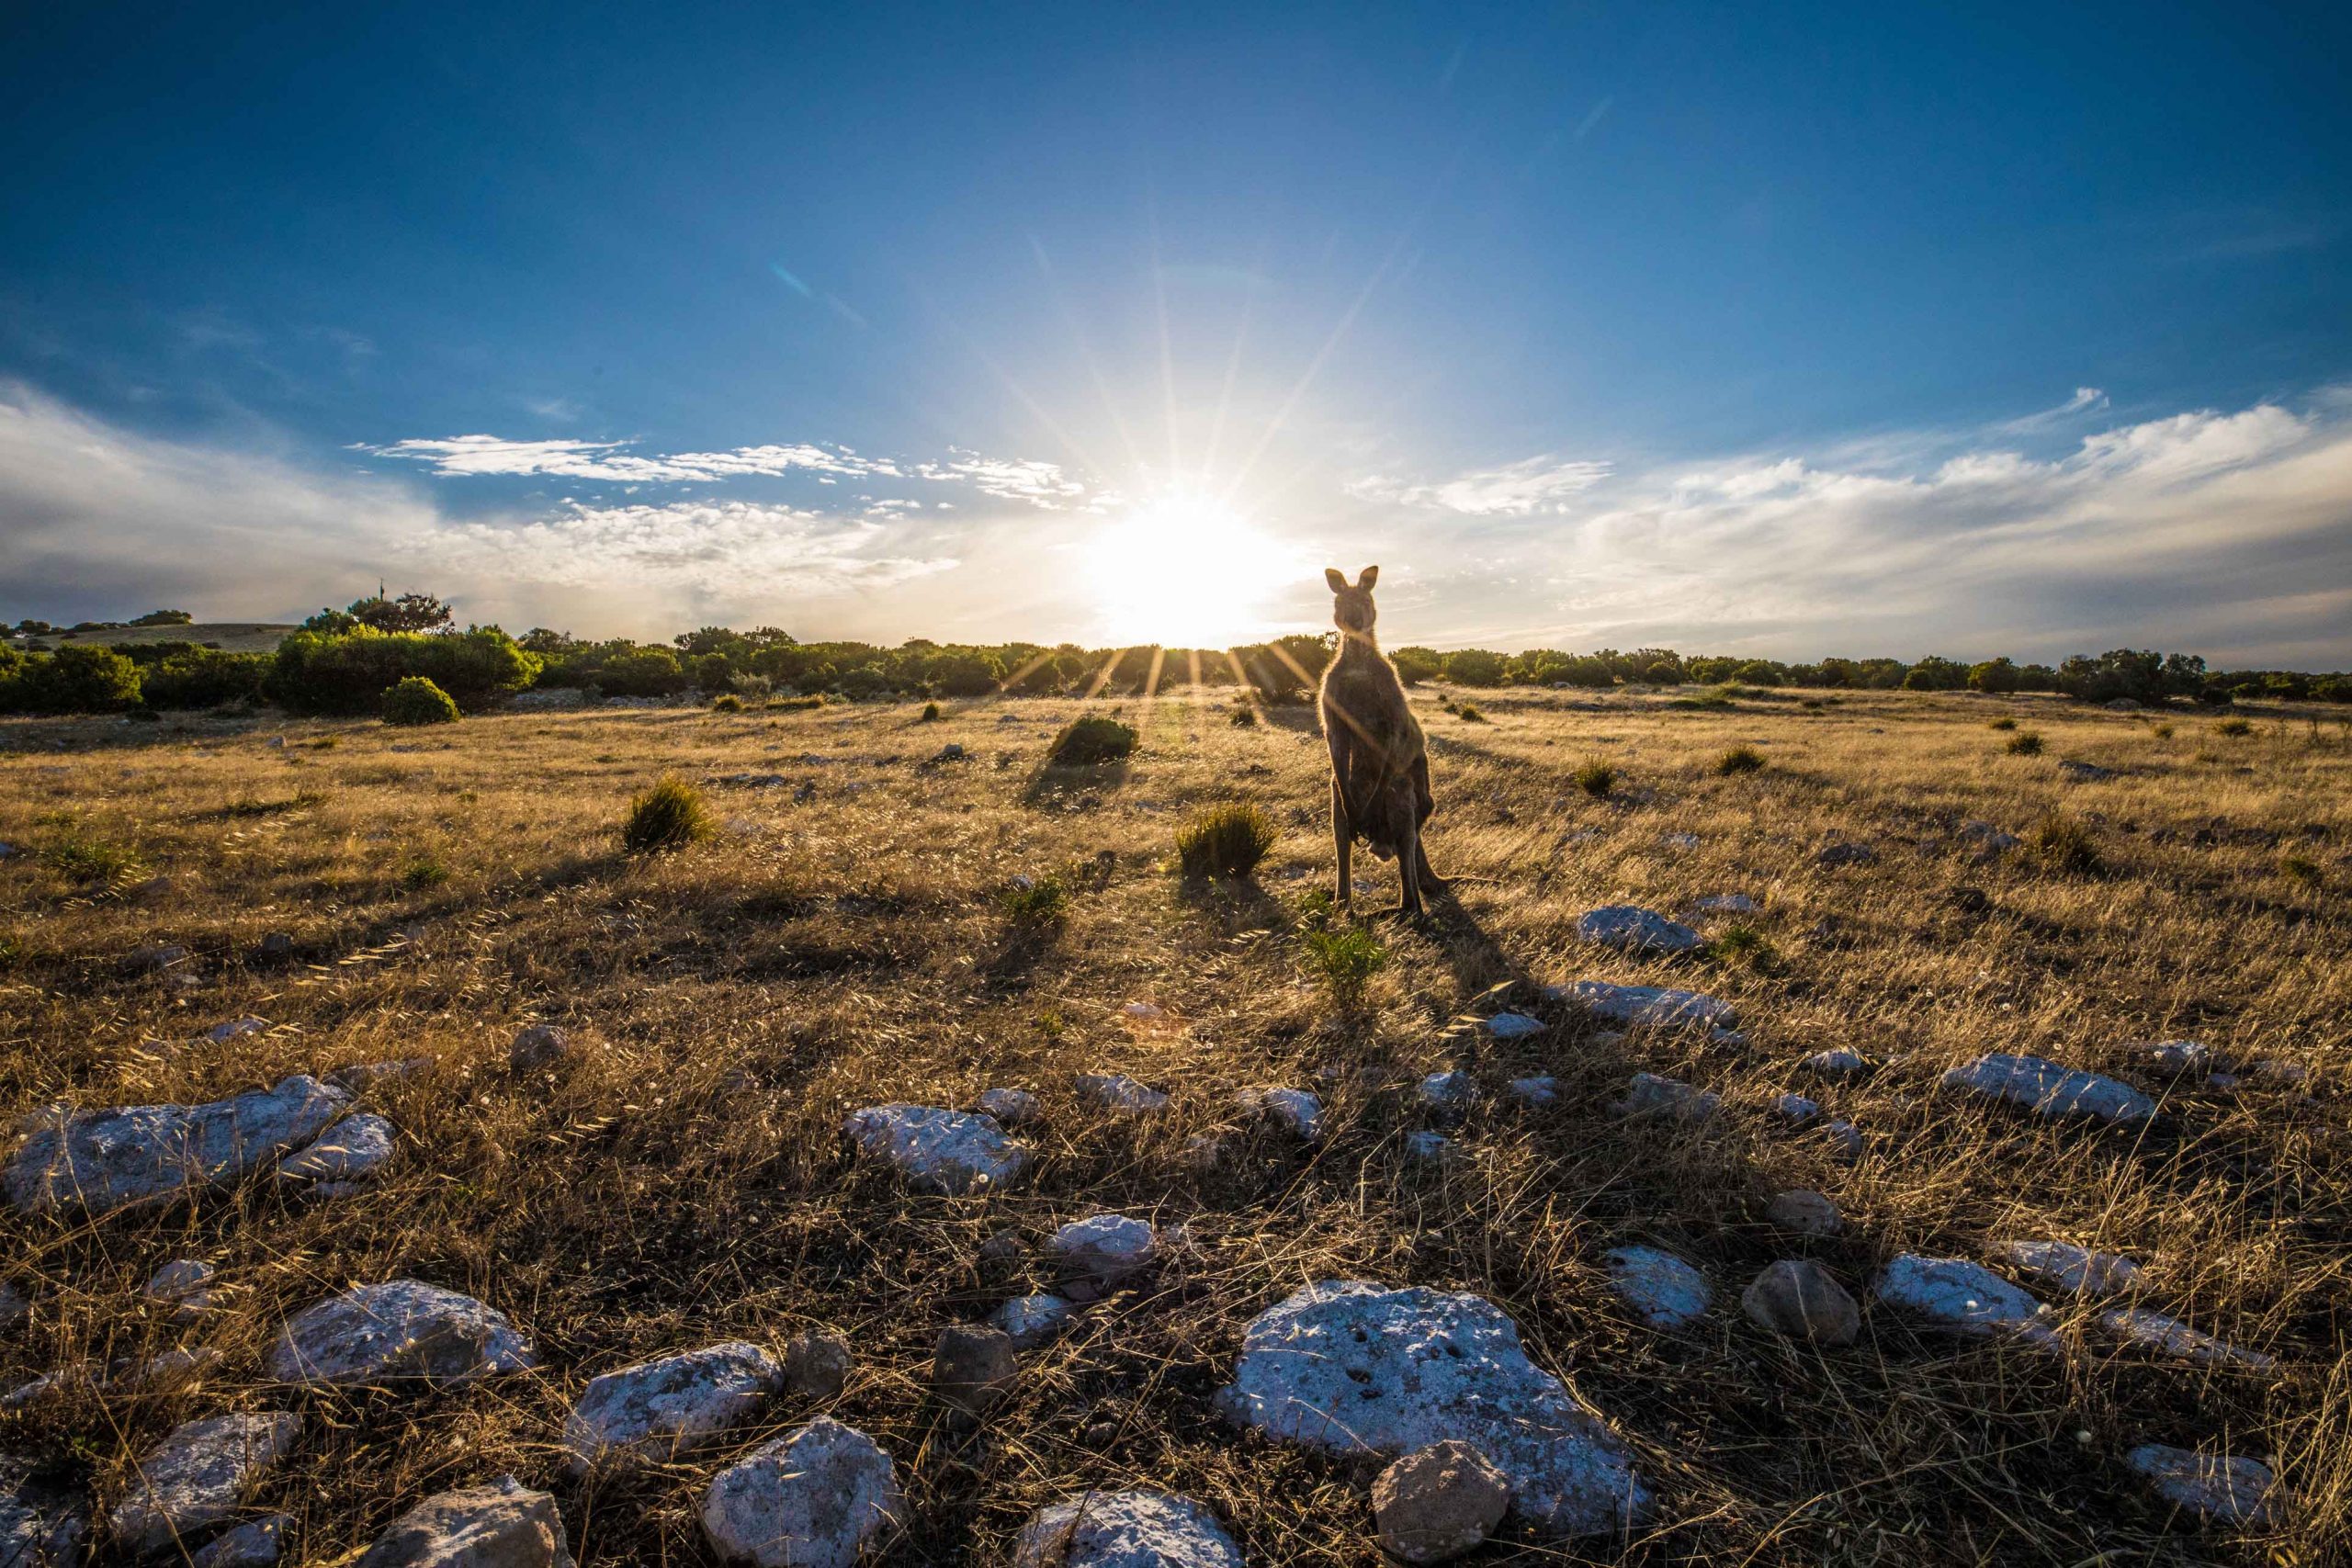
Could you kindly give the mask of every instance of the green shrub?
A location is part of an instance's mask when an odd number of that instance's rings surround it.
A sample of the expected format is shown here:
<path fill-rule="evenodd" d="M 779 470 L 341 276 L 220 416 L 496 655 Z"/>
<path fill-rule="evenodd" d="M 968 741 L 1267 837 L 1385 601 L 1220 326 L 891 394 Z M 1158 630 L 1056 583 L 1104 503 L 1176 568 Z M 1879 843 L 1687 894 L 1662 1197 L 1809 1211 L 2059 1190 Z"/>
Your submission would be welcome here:
<path fill-rule="evenodd" d="M 198 709 L 260 700 L 274 663 L 269 654 L 234 654 L 203 648 L 173 652 L 142 672 L 141 698 L 149 707 L 159 709 Z"/>
<path fill-rule="evenodd" d="M 1074 721 L 1057 735 L 1048 751 L 1047 761 L 1052 766 L 1088 766 L 1122 759 L 1131 755 L 1137 739 L 1137 730 L 1108 716 L 1090 716 Z"/>
<path fill-rule="evenodd" d="M 1183 874 L 1188 877 L 1247 877 L 1262 860 L 1280 836 L 1272 820 L 1255 805 L 1235 804 L 1214 807 L 1193 816 L 1177 832 L 1176 844 Z"/>
<path fill-rule="evenodd" d="M 1716 762 L 1714 772 L 1720 776 L 1731 776 L 1758 772 L 1766 766 L 1765 758 L 1751 746 L 1740 745 L 1726 751 Z"/>
<path fill-rule="evenodd" d="M 918 722 L 938 722 L 942 717 L 942 711 L 937 702 L 930 702 L 925 705 L 919 716 Z"/>
<path fill-rule="evenodd" d="M 769 708 L 784 711 L 799 711 L 820 708 L 826 705 L 827 699 L 821 693 L 803 695 L 788 696 L 773 699 L 768 705 Z"/>
<path fill-rule="evenodd" d="M 1611 764 L 1598 756 L 1585 758 L 1570 774 L 1573 781 L 1586 795 L 1601 799 L 1611 795 L 1618 777 L 1618 770 Z"/>
<path fill-rule="evenodd" d="M 403 678 L 383 694 L 381 715 L 385 724 L 411 727 L 456 722 L 459 716 L 458 706 L 447 693 L 428 678 L 413 676 Z"/>
<path fill-rule="evenodd" d="M 1465 702 L 1453 706 L 1451 710 L 1461 720 L 1471 723 L 1483 723 L 1487 721 L 1482 712 L 1475 705 Z"/>
<path fill-rule="evenodd" d="M 138 853 L 130 847 L 103 840 L 78 836 L 62 840 L 44 850 L 43 858 L 62 875 L 80 883 L 114 882 L 130 874 L 141 865 Z"/>
<path fill-rule="evenodd" d="M 744 709 L 744 704 L 740 696 L 731 692 L 722 694 L 712 699 L 710 705 L 711 711 L 722 713 L 741 713 Z"/>
<path fill-rule="evenodd" d="M 2043 738 L 2037 732 L 2030 730 L 2020 730 L 2009 738 L 2005 747 L 2007 755 L 2034 756 L 2041 754 L 2044 748 Z"/>
<path fill-rule="evenodd" d="M 1341 1012 L 1354 1013 L 1362 1010 L 1370 981 L 1385 965 L 1387 952 L 1370 930 L 1362 926 L 1349 925 L 1333 929 L 1307 930 L 1301 937 L 1306 968 Z"/>
<path fill-rule="evenodd" d="M 141 700 L 141 672 L 130 660 L 109 649 L 95 646 L 72 646 L 27 660 L 11 682 L 11 705 L 26 711 L 55 714 L 119 712 Z"/>
<path fill-rule="evenodd" d="M 2087 826 L 2075 818 L 2055 811 L 2044 814 L 2027 836 L 2031 853 L 2049 869 L 2078 874 L 2089 874 L 2100 870 L 2102 864 L 2095 840 Z"/>
<path fill-rule="evenodd" d="M 1069 886 L 1060 876 L 1050 874 L 1022 885 L 1019 881 L 1008 887 L 1000 897 L 999 902 L 1007 916 L 1018 923 L 1032 926 L 1042 926 L 1058 921 L 1065 917 L 1070 901 Z"/>
<path fill-rule="evenodd" d="M 448 867 L 435 855 L 424 853 L 413 857 L 403 864 L 401 877 L 403 886 L 412 891 L 421 891 L 443 885 L 449 880 L 451 874 Z"/>
<path fill-rule="evenodd" d="M 1230 726 L 1242 728 L 1253 728 L 1260 722 L 1256 709 L 1244 703 L 1235 706 L 1229 716 Z"/>
<path fill-rule="evenodd" d="M 1709 945 L 1709 953 L 1722 961 L 1745 964 L 1767 973 L 1777 965 L 1779 956 L 1775 948 L 1764 932 L 1751 926 L 1735 925 L 1722 931 Z"/>
<path fill-rule="evenodd" d="M 648 789 L 632 796 L 623 831 L 624 845 L 632 852 L 648 853 L 674 850 L 712 837 L 716 829 L 700 790 L 673 775 L 665 775 Z"/>
<path fill-rule="evenodd" d="M 407 677 L 431 680 L 464 712 L 475 712 L 532 682 L 542 664 L 496 627 L 481 627 L 460 634 L 380 633 L 364 626 L 345 634 L 297 631 L 279 644 L 266 687 L 271 696 L 293 712 L 358 715 L 377 711 L 385 692 Z"/>
<path fill-rule="evenodd" d="M 1988 728 L 1997 731 L 2015 731 L 2018 727 L 2016 717 L 2005 716 L 1990 721 Z"/>

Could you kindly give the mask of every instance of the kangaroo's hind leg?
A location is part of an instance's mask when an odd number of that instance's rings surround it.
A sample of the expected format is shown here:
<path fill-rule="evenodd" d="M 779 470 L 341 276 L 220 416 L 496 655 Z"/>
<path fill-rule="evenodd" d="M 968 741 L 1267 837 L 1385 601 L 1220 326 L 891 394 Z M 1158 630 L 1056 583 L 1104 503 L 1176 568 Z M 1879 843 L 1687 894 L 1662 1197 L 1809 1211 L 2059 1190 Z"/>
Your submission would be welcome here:
<path fill-rule="evenodd" d="M 1425 860 L 1420 849 L 1419 825 L 1412 820 L 1412 813 L 1408 810 L 1400 814 L 1396 852 L 1401 887 L 1398 913 L 1418 919 L 1425 914 L 1421 891 L 1420 872 Z"/>
<path fill-rule="evenodd" d="M 1352 881 L 1351 870 L 1351 844 L 1353 834 L 1344 795 L 1339 781 L 1335 776 L 1331 785 L 1331 808 L 1336 856 L 1336 901 L 1343 910 L 1351 905 Z"/>

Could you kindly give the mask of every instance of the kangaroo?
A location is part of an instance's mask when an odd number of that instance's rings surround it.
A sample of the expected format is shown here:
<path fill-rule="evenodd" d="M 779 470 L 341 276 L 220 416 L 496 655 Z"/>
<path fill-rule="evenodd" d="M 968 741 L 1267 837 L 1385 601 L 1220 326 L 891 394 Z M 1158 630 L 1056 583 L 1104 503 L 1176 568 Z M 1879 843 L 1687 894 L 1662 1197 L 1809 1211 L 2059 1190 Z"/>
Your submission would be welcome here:
<path fill-rule="evenodd" d="M 1379 650 L 1374 630 L 1376 614 L 1372 594 L 1379 568 L 1365 568 L 1352 587 L 1338 570 L 1327 570 L 1326 578 L 1335 596 L 1334 620 L 1341 637 L 1337 652 L 1323 674 L 1318 703 L 1332 768 L 1331 800 L 1337 863 L 1337 900 L 1343 908 L 1351 903 L 1351 853 L 1353 840 L 1361 837 L 1381 858 L 1396 858 L 1402 887 L 1399 914 L 1423 915 L 1422 892 L 1443 886 L 1430 864 L 1419 835 L 1433 808 L 1424 735 L 1409 709 L 1396 671 Z"/>

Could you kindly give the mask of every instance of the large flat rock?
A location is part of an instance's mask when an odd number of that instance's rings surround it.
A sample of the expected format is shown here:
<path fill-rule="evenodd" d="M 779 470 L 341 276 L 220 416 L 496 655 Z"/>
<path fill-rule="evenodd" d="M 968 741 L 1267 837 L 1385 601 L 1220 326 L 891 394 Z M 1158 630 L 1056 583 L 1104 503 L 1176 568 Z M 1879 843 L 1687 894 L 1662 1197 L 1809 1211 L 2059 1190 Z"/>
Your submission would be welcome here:
<path fill-rule="evenodd" d="M 2036 1056 L 1995 1053 L 1947 1071 L 1941 1081 L 1944 1087 L 1980 1098 L 2011 1104 L 2048 1119 L 2086 1118 L 2113 1124 L 2143 1124 L 2155 1115 L 2155 1104 L 2146 1096 L 2116 1080 Z"/>
<path fill-rule="evenodd" d="M 270 1163 L 286 1151 L 311 1143 L 340 1114 L 348 1098 L 341 1091 L 307 1076 L 295 1076 L 271 1088 L 206 1103 L 132 1106 L 82 1111 L 55 1108 L 36 1114 L 5 1176 L 7 1196 L 20 1211 L 98 1214 L 207 1187 L 233 1184 Z"/>
<path fill-rule="evenodd" d="M 1484 1298 L 1417 1287 L 1396 1290 L 1356 1280 L 1309 1285 L 1250 1324 L 1233 1382 L 1217 1395 L 1227 1416 L 1272 1438 L 1336 1452 L 1402 1455 L 1451 1438 L 1473 1444 L 1511 1480 L 1515 1509 L 1542 1533 L 1557 1538 L 1618 1533 L 1650 1516 L 1655 1501 L 1623 1443 L 1558 1381 L 1528 1359 L 1512 1320 Z"/>
<path fill-rule="evenodd" d="M 1579 980 L 1548 993 L 1555 999 L 1573 1002 L 1599 1019 L 1628 1027 L 1696 1027 L 1730 1029 L 1736 1023 L 1736 1008 L 1709 995 L 1668 987 L 1614 984 L 1592 980 Z"/>
<path fill-rule="evenodd" d="M 112 1536 L 119 1548 L 134 1556 L 159 1552 L 196 1532 L 231 1518 L 249 1488 L 289 1450 L 302 1429 L 301 1416 L 288 1413 L 235 1413 L 188 1422 L 174 1429 L 153 1452 L 138 1463 L 124 1498 L 112 1514 Z"/>
<path fill-rule="evenodd" d="M 1009 1183 L 1028 1166 L 1029 1153 L 1005 1134 L 997 1122 L 989 1115 L 899 1103 L 857 1109 L 845 1119 L 842 1131 L 869 1156 L 885 1159 L 917 1183 L 953 1194 Z"/>
<path fill-rule="evenodd" d="M 1636 955 L 1674 955 L 1695 952 L 1705 945 L 1705 939 L 1698 931 L 1655 911 L 1631 905 L 1613 905 L 1589 910 L 1578 919 L 1577 935 L 1585 942 Z"/>
<path fill-rule="evenodd" d="M 451 1491 L 429 1497 L 395 1520 L 358 1560 L 353 1568 L 574 1568 L 563 1521 L 551 1495 L 525 1488 L 510 1475 L 490 1484 Z"/>
<path fill-rule="evenodd" d="M 731 1429 L 749 1423 L 783 1382 L 783 1368 L 766 1350 L 744 1341 L 731 1341 L 617 1370 L 594 1379 L 565 1422 L 564 1443 L 575 1471 L 645 1461 L 665 1461 L 691 1453 Z"/>
<path fill-rule="evenodd" d="M 821 1416 L 751 1453 L 713 1478 L 701 1510 L 706 1533 L 718 1555 L 729 1562 L 751 1562 L 760 1568 L 853 1568 L 885 1540 L 905 1511 L 892 1460 L 862 1431 Z"/>
<path fill-rule="evenodd" d="M 2044 1320 L 2041 1303 L 2030 1293 L 1973 1261 L 1905 1254 L 1892 1260 L 1880 1274 L 1874 1288 L 1878 1299 L 1952 1332 L 1975 1337 L 2014 1335 L 2037 1345 L 2054 1343 L 2055 1335 Z"/>
<path fill-rule="evenodd" d="M 533 1347 L 503 1314 L 473 1298 L 413 1280 L 397 1280 L 353 1290 L 313 1304 L 290 1320 L 266 1357 L 266 1371 L 276 1381 L 310 1387 L 398 1381 L 459 1382 L 537 1365 Z"/>
<path fill-rule="evenodd" d="M 1043 1507 L 1020 1532 L 1014 1547 L 1013 1568 L 1242 1568 L 1243 1556 L 1223 1527 L 1206 1508 L 1186 1497 L 1146 1491 L 1089 1492 Z"/>

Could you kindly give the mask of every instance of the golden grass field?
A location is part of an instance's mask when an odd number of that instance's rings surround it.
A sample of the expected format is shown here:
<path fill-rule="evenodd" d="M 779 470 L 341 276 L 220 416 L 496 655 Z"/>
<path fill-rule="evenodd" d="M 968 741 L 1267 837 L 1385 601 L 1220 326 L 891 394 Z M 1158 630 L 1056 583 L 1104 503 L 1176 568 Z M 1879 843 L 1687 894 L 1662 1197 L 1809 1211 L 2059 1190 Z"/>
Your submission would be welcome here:
<path fill-rule="evenodd" d="M 512 1473 L 556 1493 L 582 1562 L 702 1563 L 701 1491 L 731 1454 L 808 1416 L 789 1396 L 729 1450 L 627 1481 L 570 1482 L 554 1444 L 571 1397 L 598 1371 L 735 1336 L 772 1345 L 816 1325 L 848 1332 L 858 1366 L 834 1410 L 896 1457 L 913 1507 L 897 1561 L 998 1562 L 1034 1508 L 1081 1485 L 1149 1484 L 1210 1504 L 1257 1564 L 1377 1562 L 1367 1489 L 1377 1467 L 1270 1446 L 1213 1413 L 1250 1317 L 1314 1279 L 1356 1278 L 1479 1292 L 1629 1440 L 1665 1507 L 1634 1545 L 1493 1543 L 1476 1560 L 1665 1563 L 2345 1562 L 2352 1532 L 2352 729 L 2278 709 L 2228 735 L 2210 713 L 2121 714 L 2045 700 L 1861 694 L 1676 709 L 1668 694 L 1478 693 L 1472 722 L 1421 692 L 1437 793 L 1431 858 L 1460 883 L 1419 929 L 1385 919 L 1395 869 L 1359 854 L 1363 913 L 1389 949 L 1362 1015 L 1341 1018 L 1301 963 L 1300 910 L 1331 875 L 1323 747 L 1304 707 L 1236 728 L 1227 694 L 971 703 L 918 723 L 918 705 L 504 712 L 425 731 L 268 717 L 0 724 L 0 1110 L 206 1099 L 355 1062 L 429 1056 L 433 1069 L 375 1094 L 402 1134 L 401 1164 L 373 1194 L 301 1204 L 267 1184 L 85 1224 L 7 1215 L 6 1275 L 36 1300 L 31 1325 L 0 1347 L 0 1382 L 199 1342 L 226 1352 L 201 1386 L 130 1394 L 79 1390 L 0 1420 L 0 1449 L 88 1470 L 103 1506 L 164 1431 L 221 1407 L 302 1409 L 308 1429 L 253 1506 L 298 1517 L 289 1562 L 345 1557 L 423 1494 Z M 2149 1304 L 2278 1359 L 2268 1372 L 2198 1368 L 2116 1348 L 2065 1304 L 2069 1354 L 1939 1337 L 1867 1299 L 1876 1266 L 1903 1249 L 1974 1258 L 2007 1235 L 2058 1236 L 2142 1258 Z M 288 1314 L 337 1290 L 405 1274 L 481 1296 L 537 1340 L 543 1369 L 454 1390 L 288 1397 L 261 1382 L 260 1351 Z M 1173 1241 L 1157 1275 L 1024 1361 L 1016 1395 L 975 1435 L 949 1426 L 922 1390 L 935 1337 L 1048 1279 L 1028 1249 L 1057 1224 L 1102 1209 L 1150 1216 Z M 929 1197 L 843 1151 L 842 1114 L 879 1100 L 960 1106 L 993 1085 L 1029 1087 L 1046 1101 L 1032 1177 L 991 1196 Z M 1951 1104 L 1936 1075 L 1985 1050 L 2033 1051 L 2163 1092 L 2151 1131 L 2059 1127 Z M 2145 1439 L 2264 1458 L 2293 1497 L 2274 1530 L 2234 1533 L 2172 1519 L 2119 1459 Z M 1578 944 L 1574 920 L 1590 906 L 1634 901 L 1683 919 L 1695 897 L 1732 891 L 1764 904 L 1725 956 L 1639 962 Z M 1535 990 L 1578 976 L 1683 985 L 1737 1003 L 1745 1043 L 1641 1032 L 1612 1040 Z M 1767 1261 L 1818 1258 L 1865 1301 L 1861 1343 L 1817 1353 L 1752 1327 L 1736 1297 Z M 1600 1252 L 1634 1240 L 1668 1247 L 1708 1271 L 1717 1304 L 1692 1330 L 1648 1330 L 1605 1288 Z M 1256 801 L 1283 830 L 1253 882 L 1187 886 L 1171 839 L 1190 810 Z M 617 834 L 630 795 L 667 771 L 704 785 L 722 832 L 678 853 L 628 856 Z M 2169 1087 L 2142 1070 L 2131 1043 L 2183 1037 L 2309 1068 L 2309 1082 Z M 1459 1065 L 1487 1089 L 1445 1167 L 1404 1158 L 1419 1077 Z M 1701 1131 L 1614 1118 L 1604 1106 L 1637 1068 L 1720 1090 L 1729 1112 Z M 1041 769 L 1052 733 L 1090 706 L 1142 729 L 1131 761 L 1081 775 Z M 173 1326 L 139 1294 L 157 1265 L 185 1256 L 218 1265 L 226 1305 L 196 1327 Z M 1266 1083 L 1317 1089 L 1329 1109 L 1319 1147 L 1244 1120 L 1232 1091 Z M 1871 1140 L 1850 1165 L 1761 1111 L 1783 1089 L 1812 1093 Z M 1080 1108 L 1070 1080 L 1121 1070 L 1175 1097 L 1159 1117 L 1124 1122 Z M 1826 1241 L 1777 1234 L 1762 1204 L 1789 1186 L 1826 1191 L 1848 1224 Z M 2030 831 L 2053 810 L 2087 828 L 2103 870 L 2067 870 L 2037 857 Z M 1060 923 L 1023 927 L 1000 903 L 1012 877 L 1052 874 L 1072 891 Z M 544 1019 L 589 1048 L 548 1074 L 511 1073 L 509 1041 Z M 1816 1087 L 1796 1065 L 1838 1044 L 1883 1064 L 1858 1085 Z M 1460 1023 L 1508 1003 L 1553 1027 L 1505 1044 Z M 2030 838 L 1989 865 L 1953 829 L 1973 818 Z M 1538 1070 L 1561 1078 L 1559 1105 L 1532 1111 L 1497 1091 Z M 168 942 L 192 956 L 162 976 L 129 973 L 128 952 Z M 248 1014 L 273 1027 L 220 1046 L 192 1042 L 200 1029 Z M 1875 864 L 1818 866 L 1832 838 L 1872 844 Z M 1596 755 L 1620 770 L 1607 799 L 1569 782 Z M 2045 737 L 2042 755 L 2010 755 L 2001 715 Z M 1767 766 L 1719 777 L 1715 760 L 1743 743 Z M 2118 769 L 2096 784 L 2062 779 L 2061 758 Z M 269 931 L 292 935 L 293 962 L 258 956 Z M 984 1263 L 981 1242 L 1009 1231 L 1023 1247 Z"/>

